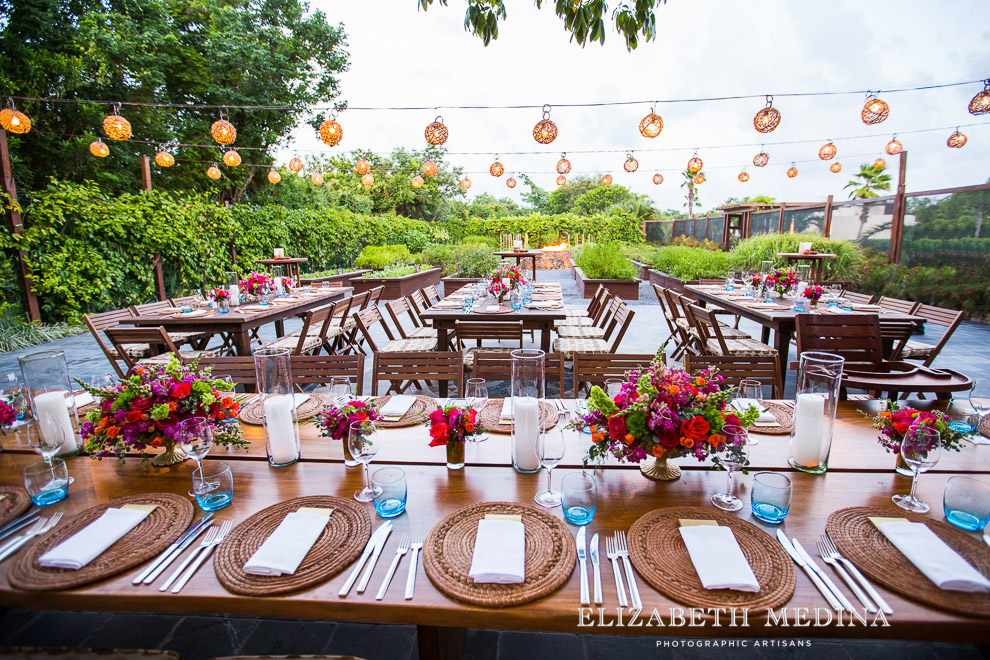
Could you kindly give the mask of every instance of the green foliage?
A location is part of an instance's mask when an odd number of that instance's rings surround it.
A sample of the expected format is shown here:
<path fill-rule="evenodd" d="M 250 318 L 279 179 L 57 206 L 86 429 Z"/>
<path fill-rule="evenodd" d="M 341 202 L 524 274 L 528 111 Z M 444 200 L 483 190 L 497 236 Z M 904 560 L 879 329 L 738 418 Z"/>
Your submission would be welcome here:
<path fill-rule="evenodd" d="M 977 191 L 951 194 L 939 199 L 928 197 L 908 198 L 907 213 L 915 216 L 915 225 L 905 227 L 905 247 L 911 240 L 924 238 L 939 239 L 947 239 L 979 237 L 984 220 L 990 213 L 990 190 Z"/>
<path fill-rule="evenodd" d="M 702 248 L 709 250 L 721 250 L 721 244 L 718 243 L 705 238 L 700 241 L 692 236 L 677 236 L 672 239 L 672 244 L 675 245 Z"/>
<path fill-rule="evenodd" d="M 573 207 L 574 212 L 580 215 L 592 215 L 602 213 L 615 206 L 633 199 L 634 195 L 625 187 L 618 185 L 608 185 L 590 189 L 575 200 Z"/>
<path fill-rule="evenodd" d="M 404 265 L 402 266 L 394 266 L 369 273 L 354 279 L 373 278 L 377 279 L 384 278 L 394 278 L 406 276 L 417 272 L 415 265 Z"/>
<path fill-rule="evenodd" d="M 6 303 L 0 303 L 0 352 L 4 352 L 23 349 L 28 347 L 87 332 L 85 325 L 70 325 L 63 322 L 48 324 L 37 322 L 30 323 L 25 321 L 22 314 L 11 305 Z"/>
<path fill-rule="evenodd" d="M 940 267 L 893 265 L 888 264 L 886 255 L 869 252 L 856 276 L 856 289 L 865 293 L 889 296 L 964 311 L 971 315 L 990 317 L 990 267 L 985 265 L 974 267 Z"/>
<path fill-rule="evenodd" d="M 469 245 L 436 245 L 428 247 L 422 254 L 422 261 L 433 267 L 440 267 L 444 276 L 461 277 L 484 277 L 492 273 L 498 266 L 500 261 L 489 246 Z"/>
<path fill-rule="evenodd" d="M 641 243 L 621 243 L 622 249 L 626 257 L 647 264 L 651 263 L 657 251 L 657 247 Z"/>
<path fill-rule="evenodd" d="M 385 245 L 379 246 L 369 245 L 364 247 L 354 262 L 356 267 L 363 268 L 381 269 L 396 265 L 404 265 L 412 261 L 412 255 L 406 245 Z"/>
<path fill-rule="evenodd" d="M 949 238 L 943 239 L 921 238 L 914 240 L 905 240 L 902 246 L 901 260 L 905 265 L 918 266 L 933 266 L 967 264 L 975 266 L 990 265 L 990 238 Z"/>
<path fill-rule="evenodd" d="M 734 255 L 730 253 L 685 246 L 667 246 L 661 248 L 657 251 L 652 263 L 653 267 L 685 281 L 689 281 L 704 278 L 714 278 L 723 277 L 734 265 Z"/>
<path fill-rule="evenodd" d="M 769 260 L 774 261 L 775 265 L 784 265 L 784 260 L 776 257 L 777 253 L 792 253 L 797 252 L 800 242 L 811 242 L 813 249 L 819 252 L 835 254 L 836 258 L 825 261 L 825 271 L 827 279 L 849 279 L 862 260 L 862 250 L 854 243 L 850 241 L 824 238 L 815 234 L 763 234 L 746 239 L 737 244 L 731 251 L 735 258 L 734 265 L 740 268 L 758 269 L 762 261 Z"/>
<path fill-rule="evenodd" d="M 494 236 L 472 235 L 467 235 L 462 238 L 460 242 L 466 246 L 485 246 L 493 249 L 498 246 L 498 240 Z"/>
<path fill-rule="evenodd" d="M 598 179 L 587 176 L 577 176 L 570 179 L 566 186 L 559 186 L 549 194 L 546 212 L 552 214 L 568 213 L 574 211 L 574 205 L 576 200 L 589 191 L 600 186 Z"/>
<path fill-rule="evenodd" d="M 353 272 L 364 269 L 355 267 L 356 268 L 341 268 L 342 273 L 339 273 L 337 268 L 321 270 L 321 271 L 300 274 L 300 279 L 305 279 L 325 277 Z"/>
<path fill-rule="evenodd" d="M 613 242 L 591 244 L 572 249 L 572 255 L 576 263 L 582 270 L 586 278 L 593 279 L 634 279 L 637 275 L 637 269 L 629 260 L 620 244 Z"/>
<path fill-rule="evenodd" d="M 877 168 L 870 164 L 861 164 L 860 171 L 854 175 L 852 179 L 843 187 L 850 190 L 849 199 L 865 199 L 878 197 L 878 191 L 890 191 L 891 176 L 886 174 L 883 169 Z"/>
<path fill-rule="evenodd" d="M 547 215 L 535 213 L 523 216 L 509 216 L 485 218 L 470 218 L 462 222 L 450 222 L 445 226 L 452 236 L 481 235 L 496 236 L 503 233 L 529 234 L 531 246 L 536 244 L 535 236 L 555 244 L 558 236 L 585 234 L 590 238 L 597 241 L 615 241 L 642 242 L 641 226 L 638 220 L 628 211 L 614 209 L 607 214 L 598 214 L 590 216 L 580 216 L 573 214 Z"/>

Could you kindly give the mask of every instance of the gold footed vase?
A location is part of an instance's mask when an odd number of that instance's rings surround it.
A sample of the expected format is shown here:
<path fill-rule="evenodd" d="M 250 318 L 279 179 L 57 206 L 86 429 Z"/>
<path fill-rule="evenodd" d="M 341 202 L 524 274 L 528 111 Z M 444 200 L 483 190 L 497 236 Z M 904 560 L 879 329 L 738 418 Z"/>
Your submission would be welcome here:
<path fill-rule="evenodd" d="M 681 469 L 675 464 L 669 462 L 666 456 L 659 459 L 651 456 L 640 462 L 640 469 L 643 475 L 652 480 L 659 481 L 672 481 L 678 479 L 681 475 Z"/>
<path fill-rule="evenodd" d="M 152 460 L 152 465 L 158 467 L 165 467 L 174 465 L 185 461 L 188 457 L 182 450 L 178 448 L 174 442 L 165 444 L 165 451 L 155 456 Z"/>

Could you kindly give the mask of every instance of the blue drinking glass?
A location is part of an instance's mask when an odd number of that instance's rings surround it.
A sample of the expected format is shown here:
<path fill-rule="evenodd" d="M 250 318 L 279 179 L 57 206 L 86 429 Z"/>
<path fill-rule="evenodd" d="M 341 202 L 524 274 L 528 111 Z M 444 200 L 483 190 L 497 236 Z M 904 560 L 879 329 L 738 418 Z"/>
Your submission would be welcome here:
<path fill-rule="evenodd" d="M 515 311 L 519 311 L 522 306 L 522 296 L 518 293 L 514 293 L 510 295 L 510 302 L 511 308 Z"/>
<path fill-rule="evenodd" d="M 793 308 L 795 312 L 800 313 L 805 312 L 806 308 L 806 301 L 802 298 L 796 298 L 794 301 Z"/>
<path fill-rule="evenodd" d="M 524 290 L 523 297 L 523 304 L 527 305 L 533 302 L 533 294 L 532 289 L 528 288 Z"/>
<path fill-rule="evenodd" d="M 577 472 L 566 475 L 563 479 L 561 484 L 562 500 L 562 508 L 565 519 L 572 524 L 580 526 L 586 525 L 592 522 L 597 506 L 597 483 L 593 475 L 585 472 Z"/>
<path fill-rule="evenodd" d="M 944 513 L 948 522 L 964 530 L 978 532 L 984 529 L 990 522 L 990 484 L 973 478 L 960 476 L 953 476 L 947 480 L 943 498 Z"/>
<path fill-rule="evenodd" d="M 383 518 L 393 518 L 403 513 L 406 507 L 407 495 L 407 486 L 405 473 L 402 469 L 395 467 L 388 467 L 377 470 L 372 476 L 373 487 L 381 490 L 381 494 L 374 498 L 374 506 L 377 514 Z"/>
<path fill-rule="evenodd" d="M 852 301 L 845 299 L 840 299 L 839 304 L 840 309 L 846 311 L 852 311 Z"/>
<path fill-rule="evenodd" d="M 40 507 L 56 503 L 62 500 L 67 496 L 70 483 L 67 467 L 64 460 L 57 458 L 53 458 L 50 463 L 42 462 L 29 465 L 23 469 L 23 475 L 26 492 L 33 503 Z"/>
<path fill-rule="evenodd" d="M 759 472 L 754 475 L 751 497 L 751 505 L 753 516 L 762 521 L 769 524 L 780 524 L 785 519 L 790 507 L 792 488 L 791 480 L 781 472 Z"/>
<path fill-rule="evenodd" d="M 204 512 L 219 510 L 227 506 L 232 500 L 233 482 L 231 469 L 227 463 L 208 461 L 203 464 L 193 472 L 193 489 L 197 503 Z"/>

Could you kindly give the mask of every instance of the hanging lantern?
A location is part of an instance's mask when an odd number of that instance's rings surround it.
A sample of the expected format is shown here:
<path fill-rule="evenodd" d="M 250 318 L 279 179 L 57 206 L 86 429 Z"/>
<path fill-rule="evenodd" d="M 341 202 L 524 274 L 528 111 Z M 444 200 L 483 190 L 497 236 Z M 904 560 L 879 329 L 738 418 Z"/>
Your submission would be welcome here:
<path fill-rule="evenodd" d="M 221 177 L 221 172 L 215 163 L 207 169 L 207 176 L 215 181 Z"/>
<path fill-rule="evenodd" d="M 89 149 L 91 153 L 95 156 L 102 158 L 108 156 L 109 152 L 108 146 L 99 139 L 98 139 L 89 145 Z"/>
<path fill-rule="evenodd" d="M 558 175 L 556 182 L 558 186 L 562 186 L 566 185 L 567 180 L 565 176 L 563 175 Z"/>
<path fill-rule="evenodd" d="M 968 110 L 972 115 L 978 115 L 990 113 L 990 78 L 984 81 L 985 89 L 974 96 L 969 103 Z"/>
<path fill-rule="evenodd" d="M 424 184 L 424 179 L 420 176 L 416 174 L 411 181 L 412 187 L 417 189 L 422 187 Z"/>
<path fill-rule="evenodd" d="M 515 179 L 510 177 L 506 180 L 506 184 L 509 189 L 510 187 L 510 189 L 515 187 L 517 183 Z"/>
<path fill-rule="evenodd" d="M 115 104 L 114 114 L 107 116 L 103 122 L 103 128 L 109 138 L 115 140 L 128 140 L 132 135 L 131 125 L 128 120 L 118 114 L 119 112 L 120 104 Z"/>
<path fill-rule="evenodd" d="M 659 173 L 655 173 L 652 178 L 654 184 L 658 185 L 662 184 L 663 180 L 663 176 Z"/>
<path fill-rule="evenodd" d="M 568 174 L 571 170 L 571 165 L 570 161 L 566 159 L 566 153 L 562 153 L 561 158 L 558 162 L 556 166 L 556 171 L 560 174 Z"/>
<path fill-rule="evenodd" d="M 655 106 L 653 106 L 649 114 L 642 119 L 639 125 L 639 131 L 643 137 L 650 138 L 654 138 L 658 136 L 663 129 L 663 121 L 661 117 L 655 113 Z"/>
<path fill-rule="evenodd" d="M 798 172 L 798 170 L 793 162 L 792 165 L 787 171 L 786 174 L 789 178 L 793 178 L 797 176 Z"/>
<path fill-rule="evenodd" d="M 706 179 L 704 175 L 699 173 L 699 174 L 694 177 L 693 181 L 694 183 L 699 185 L 705 182 Z"/>
<path fill-rule="evenodd" d="M 211 125 L 211 135 L 216 142 L 222 145 L 230 145 L 236 140 L 236 129 L 227 119 L 225 113 L 221 112 L 220 119 L 215 122 Z"/>
<path fill-rule="evenodd" d="M 821 147 L 818 153 L 820 160 L 830 160 L 836 156 L 837 149 L 833 143 L 830 141 Z"/>
<path fill-rule="evenodd" d="M 466 177 L 461 180 L 460 185 L 463 189 L 468 190 L 471 186 L 471 180 Z"/>
<path fill-rule="evenodd" d="M 490 174 L 495 177 L 501 177 L 504 173 L 504 167 L 499 161 L 498 155 L 495 155 L 494 161 L 490 167 Z"/>
<path fill-rule="evenodd" d="M 882 158 L 878 158 L 873 162 L 873 167 L 877 169 L 885 169 L 886 165 L 886 160 Z"/>
<path fill-rule="evenodd" d="M 336 120 L 336 115 L 331 115 L 331 117 L 323 122 L 319 129 L 319 134 L 322 140 L 329 146 L 336 146 L 342 139 L 343 133 L 342 126 Z"/>
<path fill-rule="evenodd" d="M 639 165 L 638 161 L 633 157 L 632 153 L 627 153 L 627 158 L 623 165 L 625 172 L 634 172 L 638 169 Z"/>
<path fill-rule="evenodd" d="M 890 155 L 895 155 L 900 154 L 903 150 L 902 143 L 896 140 L 896 134 L 894 134 L 890 142 L 888 142 L 885 148 L 886 153 Z"/>
<path fill-rule="evenodd" d="M 324 181 L 324 177 L 319 173 L 313 173 L 310 178 L 311 183 L 317 186 L 323 185 Z"/>
<path fill-rule="evenodd" d="M 0 109 L 0 126 L 7 131 L 16 134 L 24 134 L 30 131 L 31 127 L 31 120 L 23 113 L 14 108 L 12 99 L 9 99 L 9 108 Z"/>
<path fill-rule="evenodd" d="M 374 182 L 374 176 L 370 173 L 364 173 L 361 178 L 361 183 L 366 187 L 370 187 Z"/>
<path fill-rule="evenodd" d="M 839 173 L 841 171 L 842 167 L 841 163 L 837 162 L 835 162 L 831 164 L 829 168 L 831 172 L 835 173 Z"/>
<path fill-rule="evenodd" d="M 613 180 L 611 175 L 610 174 L 606 174 L 601 177 L 600 181 L 601 185 L 606 185 L 606 186 L 611 184 Z"/>
<path fill-rule="evenodd" d="M 370 173 L 370 162 L 363 158 L 361 158 L 356 161 L 355 165 L 355 169 L 358 174 L 364 175 Z"/>
<path fill-rule="evenodd" d="M 753 121 L 755 129 L 761 133 L 770 133 L 779 125 L 781 118 L 779 111 L 772 107 L 772 96 L 766 96 L 766 107 L 758 112 L 755 116 Z"/>
<path fill-rule="evenodd" d="M 297 157 L 293 157 L 289 162 L 288 167 L 292 172 L 297 173 L 301 171 L 303 167 L 303 161 Z"/>
<path fill-rule="evenodd" d="M 232 149 L 224 152 L 222 159 L 225 165 L 229 167 L 236 167 L 241 164 L 242 160 L 239 154 L 236 150 Z"/>
<path fill-rule="evenodd" d="M 695 174 L 700 171 L 703 167 L 703 162 L 701 158 L 699 158 L 696 151 L 692 158 L 688 161 L 687 166 L 687 171 L 691 174 Z"/>
<path fill-rule="evenodd" d="M 270 183 L 274 184 L 278 184 L 281 180 L 281 176 L 279 172 L 273 168 L 268 174 L 267 177 Z"/>
<path fill-rule="evenodd" d="M 746 182 L 749 180 L 750 176 L 744 169 L 738 176 L 738 180 L 741 182 Z"/>
<path fill-rule="evenodd" d="M 161 167 L 170 167 L 175 164 L 175 159 L 172 154 L 162 149 L 155 155 L 155 162 Z"/>
<path fill-rule="evenodd" d="M 947 142 L 947 146 L 951 148 L 961 148 L 967 143 L 967 138 L 964 134 L 959 131 L 958 126 L 954 133 L 948 138 Z"/>
<path fill-rule="evenodd" d="M 445 143 L 449 135 L 447 127 L 443 124 L 443 120 L 441 116 L 437 116 L 434 122 L 428 125 L 425 130 L 425 138 L 429 145 L 441 145 Z"/>
<path fill-rule="evenodd" d="M 757 167 L 762 167 L 766 166 L 769 160 L 769 155 L 763 151 L 761 146 L 761 151 L 755 156 L 753 160 L 753 164 Z"/>
<path fill-rule="evenodd" d="M 438 167 L 436 163 L 430 160 L 425 163 L 422 168 L 423 174 L 428 177 L 434 177 L 438 172 Z"/>
<path fill-rule="evenodd" d="M 862 121 L 866 124 L 877 124 L 886 120 L 889 114 L 889 107 L 887 103 L 879 99 L 872 92 L 867 94 L 867 99 L 861 112 Z"/>
<path fill-rule="evenodd" d="M 543 119 L 538 122 L 534 127 L 533 132 L 534 139 L 539 143 L 544 144 L 548 144 L 554 141 L 557 136 L 557 126 L 550 118 L 551 105 L 547 104 L 543 106 Z"/>

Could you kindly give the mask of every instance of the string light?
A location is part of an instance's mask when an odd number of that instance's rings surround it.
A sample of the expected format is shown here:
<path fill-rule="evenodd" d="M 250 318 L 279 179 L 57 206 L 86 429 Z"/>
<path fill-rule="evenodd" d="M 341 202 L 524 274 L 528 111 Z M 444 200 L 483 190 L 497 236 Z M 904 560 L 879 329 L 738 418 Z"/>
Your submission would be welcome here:
<path fill-rule="evenodd" d="M 821 160 L 830 160 L 836 156 L 837 149 L 831 140 L 826 144 L 819 149 L 818 155 Z"/>
<path fill-rule="evenodd" d="M 510 177 L 506 181 L 506 183 L 507 187 L 511 189 L 515 187 L 517 183 L 515 179 Z"/>
<path fill-rule="evenodd" d="M 765 167 L 769 160 L 769 155 L 765 152 L 761 145 L 761 151 L 754 157 L 753 162 L 754 166 L 759 167 Z"/>
<path fill-rule="evenodd" d="M 504 166 L 499 162 L 499 158 L 496 153 L 494 160 L 489 169 L 490 174 L 494 177 L 499 177 L 503 175 L 504 171 Z"/>
<path fill-rule="evenodd" d="M 324 183 L 324 177 L 319 173 L 314 173 L 310 176 L 310 180 L 313 185 L 319 186 Z"/>
<path fill-rule="evenodd" d="M 566 185 L 567 180 L 565 176 L 563 175 L 558 175 L 556 182 L 558 186 L 562 186 Z"/>
<path fill-rule="evenodd" d="M 417 175 L 412 178 L 411 183 L 412 187 L 417 189 L 422 187 L 424 183 L 424 179 L 421 176 Z"/>
<path fill-rule="evenodd" d="M 235 127 L 228 121 L 225 113 L 221 111 L 219 120 L 215 121 L 211 126 L 211 135 L 216 143 L 227 146 L 233 143 L 236 139 L 237 132 Z"/>
<path fill-rule="evenodd" d="M 951 148 L 961 148 L 967 143 L 967 138 L 964 134 L 959 131 L 958 126 L 954 133 L 948 138 L 947 142 L 947 146 Z"/>
<path fill-rule="evenodd" d="M 363 158 L 361 158 L 356 161 L 355 165 L 355 169 L 358 174 L 365 175 L 369 173 L 371 167 L 369 161 Z"/>
<path fill-rule="evenodd" d="M 436 146 L 444 144 L 448 138 L 449 134 L 447 127 L 443 123 L 442 117 L 438 115 L 435 120 L 426 127 L 424 134 L 428 144 Z"/>
<path fill-rule="evenodd" d="M 336 115 L 331 115 L 331 117 L 325 120 L 321 125 L 319 129 L 319 134 L 324 143 L 332 147 L 338 145 L 342 139 L 343 135 L 342 126 L 336 120 Z"/>
<path fill-rule="evenodd" d="M 370 172 L 362 175 L 361 182 L 366 188 L 371 186 L 374 182 L 374 177 Z"/>
<path fill-rule="evenodd" d="M 460 185 L 463 189 L 468 190 L 471 186 L 471 181 L 469 178 L 465 177 L 460 181 Z"/>
<path fill-rule="evenodd" d="M 279 172 L 273 168 L 269 172 L 267 176 L 269 182 L 273 184 L 278 184 L 281 180 L 281 176 Z"/>
<path fill-rule="evenodd" d="M 903 151 L 903 147 L 901 143 L 896 138 L 896 134 L 894 134 L 891 140 L 886 144 L 885 149 L 886 153 L 890 155 L 895 155 L 899 154 Z"/>
<path fill-rule="evenodd" d="M 886 160 L 882 158 L 878 158 L 873 162 L 873 167 L 880 170 L 885 169 L 886 165 Z"/>
<path fill-rule="evenodd" d="M 173 155 L 162 148 L 155 156 L 155 162 L 161 167 L 172 167 L 175 163 L 175 159 Z"/>
<path fill-rule="evenodd" d="M 624 163 L 623 167 L 626 172 L 634 172 L 638 169 L 639 165 L 638 161 L 633 157 L 632 153 L 626 153 L 627 157 Z"/>
<path fill-rule="evenodd" d="M 792 166 L 788 169 L 786 173 L 787 177 L 792 178 L 796 177 L 798 173 L 798 170 L 793 162 L 792 161 Z"/>
<path fill-rule="evenodd" d="M 658 185 L 662 184 L 663 180 L 663 175 L 658 172 L 653 175 L 652 179 L 654 184 Z"/>
<path fill-rule="evenodd" d="M 438 166 L 433 160 L 429 160 L 423 165 L 422 170 L 423 174 L 427 177 L 431 177 L 435 176 L 438 172 Z"/>
<path fill-rule="evenodd" d="M 99 138 L 90 144 L 89 147 L 90 152 L 95 156 L 102 158 L 109 156 L 109 147 Z"/>
<path fill-rule="evenodd" d="M 703 174 L 699 173 L 694 177 L 693 181 L 694 183 L 699 185 L 705 182 L 706 178 Z"/>
<path fill-rule="evenodd" d="M 297 173 L 301 171 L 304 165 L 302 160 L 298 157 L 294 157 L 288 162 L 288 167 L 292 172 Z"/>
<path fill-rule="evenodd" d="M 231 149 L 224 153 L 222 157 L 223 163 L 229 167 L 236 167 L 240 165 L 242 161 L 241 157 L 235 149 Z"/>
<path fill-rule="evenodd" d="M 744 169 L 738 176 L 738 180 L 741 182 L 746 182 L 749 180 L 750 176 Z"/>
<path fill-rule="evenodd" d="M 571 165 L 570 161 L 566 159 L 566 153 L 561 153 L 561 157 L 556 166 L 556 170 L 558 174 L 568 174 L 571 170 Z"/>
<path fill-rule="evenodd" d="M 766 107 L 757 112 L 753 120 L 754 128 L 761 133 L 769 133 L 776 129 L 780 122 L 781 118 L 779 111 L 772 107 L 772 96 L 768 95 L 766 98 Z"/>
<path fill-rule="evenodd" d="M 842 166 L 840 162 L 834 162 L 829 167 L 830 171 L 834 173 L 838 173 L 842 171 Z"/>
<path fill-rule="evenodd" d="M 606 174 L 601 177 L 600 181 L 601 185 L 605 185 L 606 186 L 611 184 L 613 180 L 612 176 L 610 174 Z"/>
<path fill-rule="evenodd" d="M 551 105 L 547 104 L 543 106 L 543 118 L 533 127 L 533 137 L 539 143 L 544 144 L 548 144 L 554 141 L 558 132 L 556 124 L 550 118 Z"/>
<path fill-rule="evenodd" d="M 663 129 L 664 124 L 662 118 L 655 113 L 655 104 L 651 109 L 649 114 L 642 119 L 639 125 L 639 131 L 642 136 L 648 138 L 654 138 L 658 136 Z"/>
<path fill-rule="evenodd" d="M 0 126 L 7 131 L 16 134 L 24 134 L 30 131 L 31 127 L 31 120 L 23 113 L 17 110 L 14 106 L 12 98 L 8 98 L 8 107 L 0 111 Z"/>
<path fill-rule="evenodd" d="M 221 172 L 214 162 L 207 170 L 207 175 L 210 179 L 217 180 L 221 177 Z"/>
<path fill-rule="evenodd" d="M 103 123 L 104 130 L 109 138 L 115 140 L 128 140 L 132 135 L 131 125 L 128 120 L 118 114 L 119 112 L 120 104 L 115 104 L 114 113 L 104 118 Z"/>
<path fill-rule="evenodd" d="M 990 113 L 990 77 L 984 81 L 984 90 L 976 94 L 971 100 L 968 106 L 969 113 L 973 115 L 978 115 Z"/>
<path fill-rule="evenodd" d="M 686 169 L 691 174 L 695 174 L 700 171 L 703 167 L 703 163 L 702 159 L 698 155 L 696 150 L 691 159 L 688 161 Z"/>
<path fill-rule="evenodd" d="M 873 93 L 869 92 L 865 103 L 861 112 L 861 117 L 863 122 L 870 125 L 880 123 L 886 120 L 889 114 L 889 107 L 887 103 L 881 100 Z"/>

